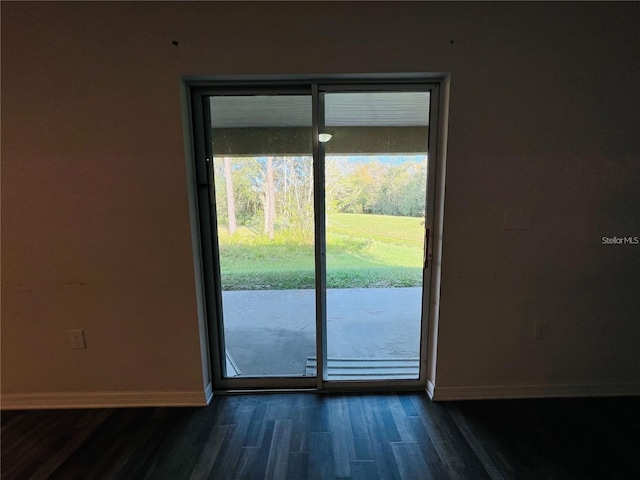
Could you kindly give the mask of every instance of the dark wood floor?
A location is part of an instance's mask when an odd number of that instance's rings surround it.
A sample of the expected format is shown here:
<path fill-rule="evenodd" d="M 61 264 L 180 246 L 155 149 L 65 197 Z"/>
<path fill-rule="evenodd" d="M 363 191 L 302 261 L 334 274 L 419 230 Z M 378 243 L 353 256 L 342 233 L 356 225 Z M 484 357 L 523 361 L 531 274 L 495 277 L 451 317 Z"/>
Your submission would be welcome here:
<path fill-rule="evenodd" d="M 443 479 L 450 478 L 473 479 L 640 479 L 640 398 L 557 399 L 431 403 L 424 394 L 354 395 L 323 395 L 306 393 L 227 396 L 217 396 L 208 408 L 164 408 L 95 410 L 22 411 L 2 412 L 2 479 L 50 478 L 107 479 L 272 479 Z"/>

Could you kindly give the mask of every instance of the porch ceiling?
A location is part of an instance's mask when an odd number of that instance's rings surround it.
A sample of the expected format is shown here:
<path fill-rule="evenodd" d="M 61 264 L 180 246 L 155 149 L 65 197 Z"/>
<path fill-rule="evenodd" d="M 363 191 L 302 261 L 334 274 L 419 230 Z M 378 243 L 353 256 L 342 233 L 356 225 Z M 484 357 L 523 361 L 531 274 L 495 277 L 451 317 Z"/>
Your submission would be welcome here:
<path fill-rule="evenodd" d="M 429 113 L 429 92 L 349 92 L 347 93 L 330 93 L 325 95 L 325 123 L 326 127 L 337 126 L 380 127 L 427 126 Z M 210 103 L 212 124 L 212 128 L 298 127 L 310 127 L 312 118 L 311 95 L 257 95 L 255 96 L 213 96 Z"/>

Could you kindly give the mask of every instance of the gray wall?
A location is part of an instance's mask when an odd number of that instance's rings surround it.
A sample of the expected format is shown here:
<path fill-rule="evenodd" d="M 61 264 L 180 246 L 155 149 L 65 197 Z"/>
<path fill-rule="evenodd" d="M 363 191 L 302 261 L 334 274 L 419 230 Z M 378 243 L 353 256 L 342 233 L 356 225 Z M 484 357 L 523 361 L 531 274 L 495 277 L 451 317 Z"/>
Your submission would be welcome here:
<path fill-rule="evenodd" d="M 2 3 L 2 395 L 59 392 L 199 392 L 203 385 L 179 91 L 180 75 L 249 74 L 312 74 L 393 72 L 451 72 L 451 89 L 442 275 L 436 385 L 445 391 L 465 388 L 538 385 L 640 385 L 640 306 L 640 246 L 603 246 L 601 236 L 640 235 L 640 128 L 639 4 L 631 3 L 351 3 L 17 3 Z M 531 230 L 503 230 L 504 213 L 531 214 Z M 70 350 L 66 332 L 73 328 L 86 329 L 88 350 Z M 533 340 L 534 322 L 545 321 L 546 338 Z"/>

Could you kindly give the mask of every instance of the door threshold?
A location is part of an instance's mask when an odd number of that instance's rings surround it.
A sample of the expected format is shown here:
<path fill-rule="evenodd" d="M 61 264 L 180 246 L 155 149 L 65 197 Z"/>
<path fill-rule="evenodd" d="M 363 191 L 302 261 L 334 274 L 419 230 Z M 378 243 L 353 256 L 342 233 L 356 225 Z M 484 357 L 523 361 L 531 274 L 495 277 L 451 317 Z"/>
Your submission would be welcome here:
<path fill-rule="evenodd" d="M 326 381 L 343 380 L 417 380 L 419 377 L 419 358 L 327 358 Z M 317 369 L 317 361 L 315 356 L 307 357 L 305 376 L 315 376 Z"/>

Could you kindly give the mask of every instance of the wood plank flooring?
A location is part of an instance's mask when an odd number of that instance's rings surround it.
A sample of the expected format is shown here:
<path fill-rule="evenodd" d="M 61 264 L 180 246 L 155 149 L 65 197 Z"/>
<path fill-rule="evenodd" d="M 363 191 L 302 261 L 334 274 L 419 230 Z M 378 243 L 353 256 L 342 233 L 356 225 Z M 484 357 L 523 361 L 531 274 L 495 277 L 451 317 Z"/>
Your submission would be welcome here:
<path fill-rule="evenodd" d="M 433 403 L 420 393 L 330 395 L 296 393 L 254 395 L 216 396 L 208 408 L 157 408 L 2 412 L 1 479 L 53 478 L 58 479 L 345 479 L 359 480 L 432 479 L 640 479 L 640 397 L 614 398 L 516 400 Z"/>

